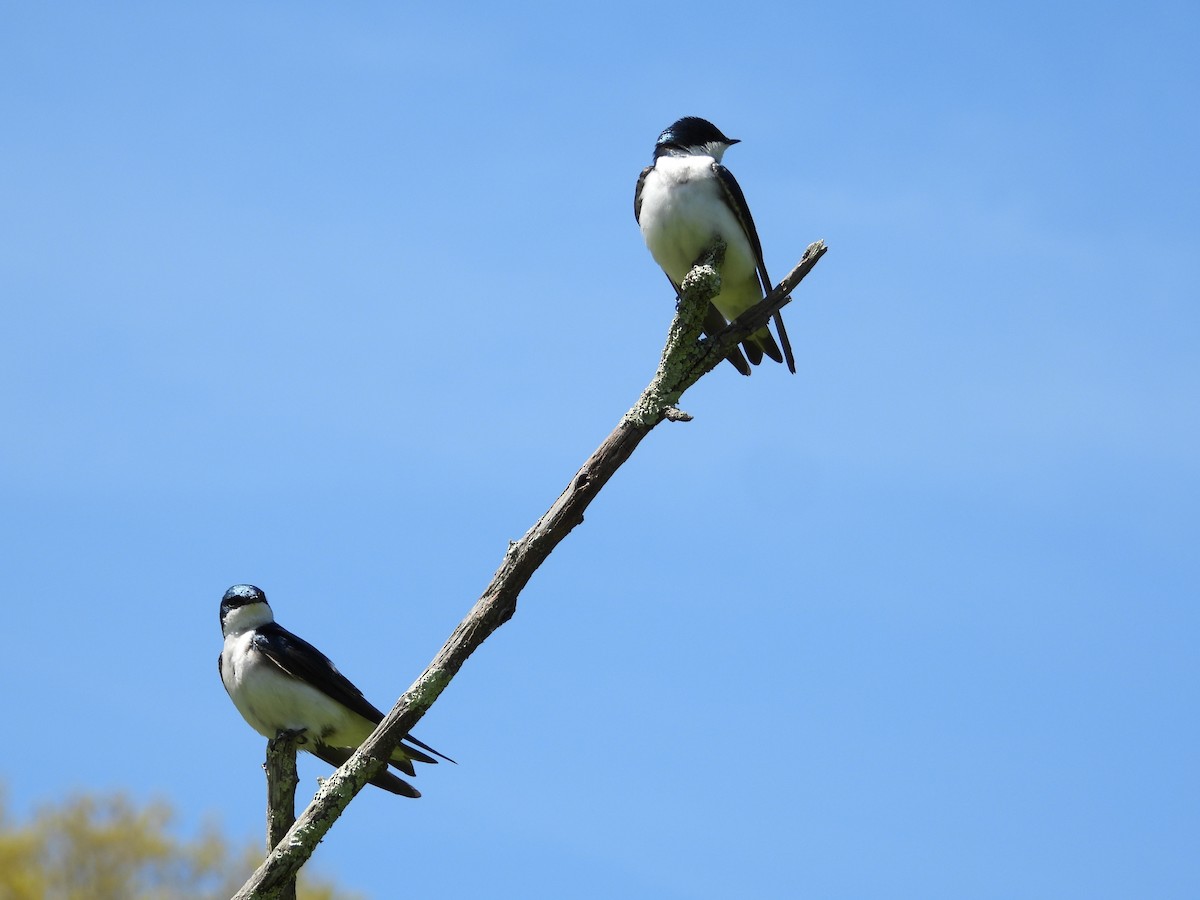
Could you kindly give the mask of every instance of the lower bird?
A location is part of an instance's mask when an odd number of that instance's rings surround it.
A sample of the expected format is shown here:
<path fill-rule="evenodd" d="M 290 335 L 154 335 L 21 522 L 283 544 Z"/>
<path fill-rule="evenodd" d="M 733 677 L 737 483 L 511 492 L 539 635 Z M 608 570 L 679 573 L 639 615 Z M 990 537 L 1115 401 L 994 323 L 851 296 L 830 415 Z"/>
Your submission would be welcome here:
<path fill-rule="evenodd" d="M 726 137 L 714 124 L 697 116 L 680 118 L 661 133 L 656 142 L 653 163 L 642 171 L 635 193 L 634 213 L 648 248 L 679 294 L 684 277 L 718 236 L 727 245 L 721 272 L 721 292 L 712 300 L 704 322 L 704 332 L 711 336 L 758 302 L 773 288 L 764 263 L 761 243 L 742 190 L 731 172 L 721 162 L 724 152 L 739 140 Z M 765 355 L 796 372 L 793 354 L 781 315 L 776 312 L 774 319 L 779 338 L 779 345 L 766 327 L 754 332 L 726 357 L 743 375 L 751 375 L 750 363 L 759 364 Z"/>
<path fill-rule="evenodd" d="M 272 740 L 282 732 L 299 733 L 297 743 L 307 751 L 335 767 L 342 765 L 383 719 L 383 714 L 315 647 L 276 623 L 264 592 L 254 585 L 241 584 L 230 587 L 221 600 L 220 615 L 224 644 L 217 663 L 221 680 L 238 711 L 254 730 Z M 388 763 L 410 776 L 415 776 L 413 762 L 436 763 L 435 756 L 453 763 L 451 759 L 409 735 L 395 748 Z M 395 794 L 415 798 L 421 795 L 414 787 L 385 768 L 369 782 Z"/>

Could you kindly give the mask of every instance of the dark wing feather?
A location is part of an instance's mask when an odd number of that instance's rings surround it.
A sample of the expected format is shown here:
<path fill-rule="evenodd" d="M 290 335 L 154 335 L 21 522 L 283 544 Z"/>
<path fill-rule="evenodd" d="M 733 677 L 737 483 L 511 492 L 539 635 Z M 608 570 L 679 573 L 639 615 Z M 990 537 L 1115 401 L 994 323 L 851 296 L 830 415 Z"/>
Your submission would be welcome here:
<path fill-rule="evenodd" d="M 791 374 L 796 374 L 796 369 L 794 357 L 789 337 L 784 325 L 781 313 L 777 311 L 773 317 L 778 333 L 787 365 Z"/>
<path fill-rule="evenodd" d="M 457 765 L 456 761 L 412 736 L 408 734 L 403 740 L 420 748 L 444 760 Z M 436 764 L 436 760 L 428 757 L 424 754 L 402 745 L 402 749 L 406 752 L 408 756 L 421 762 L 432 763 Z"/>
<path fill-rule="evenodd" d="M 733 174 L 725 166 L 714 162 L 712 168 L 724 192 L 728 205 L 735 214 L 754 251 L 760 281 L 763 287 L 764 295 L 771 290 L 772 285 L 766 270 L 760 240 L 744 195 Z"/>
<path fill-rule="evenodd" d="M 275 665 L 292 676 L 316 687 L 341 704 L 376 725 L 383 720 L 383 713 L 367 700 L 359 689 L 335 668 L 332 662 L 312 645 L 275 623 L 269 623 L 258 628 L 254 640 L 255 647 L 265 654 Z M 420 751 L 405 745 L 406 741 L 449 761 L 453 760 L 410 735 L 405 737 L 395 751 L 421 762 L 435 764 L 436 760 Z"/>
<path fill-rule="evenodd" d="M 645 180 L 648 174 L 653 168 L 653 166 L 648 166 L 642 170 L 636 185 L 634 204 L 635 221 L 640 224 L 640 212 L 642 200 L 642 193 Z"/>
<path fill-rule="evenodd" d="M 314 646 L 273 622 L 257 627 L 253 641 L 255 648 L 263 653 L 278 667 L 293 677 L 317 688 L 336 701 L 375 725 L 383 719 L 383 713 L 366 700 L 361 691 L 335 668 L 332 662 Z"/>
<path fill-rule="evenodd" d="M 765 295 L 771 291 L 773 286 L 766 269 L 760 239 L 746 200 L 740 186 L 731 172 L 721 164 L 713 163 L 713 169 L 730 205 L 750 242 L 755 255 L 759 279 Z M 796 370 L 791 345 L 780 313 L 776 312 L 773 318 L 776 325 L 786 362 L 791 373 L 795 374 Z"/>

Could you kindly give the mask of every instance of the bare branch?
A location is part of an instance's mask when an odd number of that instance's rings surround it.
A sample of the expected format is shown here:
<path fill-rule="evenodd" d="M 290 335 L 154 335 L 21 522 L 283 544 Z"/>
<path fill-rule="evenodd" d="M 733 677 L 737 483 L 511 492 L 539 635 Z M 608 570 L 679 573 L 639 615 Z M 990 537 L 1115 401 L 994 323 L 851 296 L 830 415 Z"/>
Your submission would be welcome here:
<path fill-rule="evenodd" d="M 296 732 L 280 732 L 275 739 L 268 741 L 265 765 L 268 793 L 267 816 L 267 851 L 269 852 L 281 842 L 295 822 L 295 794 L 298 782 L 296 741 L 300 735 Z M 293 874 L 281 887 L 278 895 L 281 900 L 296 900 L 296 878 Z"/>
<path fill-rule="evenodd" d="M 692 418 L 675 407 L 683 393 L 722 361 L 733 346 L 763 326 L 826 251 L 823 241 L 810 245 L 799 265 L 766 298 L 710 340 L 701 339 L 706 305 L 720 292 L 720 267 L 726 247 L 719 240 L 700 259 L 683 282 L 676 316 L 671 325 L 657 372 L 636 403 L 578 471 L 551 507 L 520 540 L 510 543 L 501 564 L 481 596 L 416 682 L 402 695 L 378 727 L 345 764 L 321 785 L 312 802 L 233 899 L 277 897 L 283 883 L 297 872 L 352 798 L 385 763 L 394 747 L 412 729 L 475 650 L 515 613 L 517 598 L 538 567 L 582 519 L 589 504 L 650 431 L 663 420 L 686 421 Z"/>

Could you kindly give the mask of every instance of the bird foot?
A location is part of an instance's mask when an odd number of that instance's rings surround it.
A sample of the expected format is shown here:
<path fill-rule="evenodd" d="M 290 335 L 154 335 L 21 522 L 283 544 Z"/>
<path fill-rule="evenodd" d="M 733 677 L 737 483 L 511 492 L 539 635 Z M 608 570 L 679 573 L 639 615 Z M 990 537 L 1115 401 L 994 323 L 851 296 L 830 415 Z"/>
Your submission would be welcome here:
<path fill-rule="evenodd" d="M 300 745 L 307 743 L 307 739 L 305 735 L 307 728 L 300 728 L 298 729 L 290 729 L 280 730 L 272 742 L 273 747 L 282 742 Z"/>

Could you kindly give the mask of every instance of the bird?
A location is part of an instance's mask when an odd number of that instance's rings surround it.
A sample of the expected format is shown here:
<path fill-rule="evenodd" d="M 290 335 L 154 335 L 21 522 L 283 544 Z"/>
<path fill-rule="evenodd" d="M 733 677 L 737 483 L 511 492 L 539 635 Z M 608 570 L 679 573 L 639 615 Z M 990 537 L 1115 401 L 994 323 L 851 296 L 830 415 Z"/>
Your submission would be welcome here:
<path fill-rule="evenodd" d="M 704 320 L 704 332 L 711 337 L 746 310 L 758 303 L 772 287 L 763 258 L 761 243 L 743 193 L 732 173 L 721 163 L 725 151 L 740 140 L 727 137 L 710 121 L 689 115 L 672 123 L 656 139 L 653 162 L 641 172 L 635 192 L 634 214 L 650 253 L 668 277 L 678 298 L 683 279 L 717 236 L 725 242 L 726 250 L 721 272 L 721 292 L 712 300 Z M 779 345 L 765 325 L 732 350 L 727 358 L 742 375 L 751 375 L 749 362 L 758 365 L 765 355 L 778 362 L 786 361 L 790 373 L 796 372 L 791 346 L 780 313 L 773 316 L 779 337 Z"/>
<path fill-rule="evenodd" d="M 219 610 L 224 644 L 218 659 L 219 676 L 233 703 L 247 723 L 261 735 L 274 740 L 281 732 L 297 734 L 297 745 L 335 767 L 342 765 L 383 719 L 383 713 L 314 646 L 277 624 L 264 592 L 252 584 L 236 584 L 224 593 Z M 394 750 L 388 763 L 410 776 L 415 776 L 413 761 L 436 764 L 435 756 L 451 763 L 455 761 L 408 734 Z M 416 788 L 384 767 L 369 783 L 398 795 L 413 798 L 422 796 Z"/>

